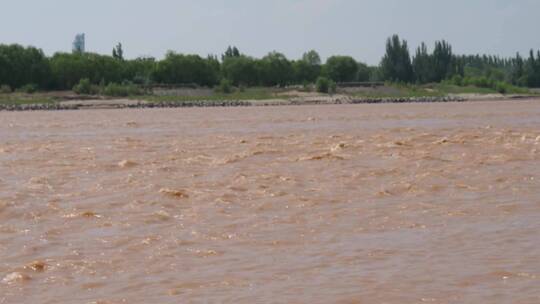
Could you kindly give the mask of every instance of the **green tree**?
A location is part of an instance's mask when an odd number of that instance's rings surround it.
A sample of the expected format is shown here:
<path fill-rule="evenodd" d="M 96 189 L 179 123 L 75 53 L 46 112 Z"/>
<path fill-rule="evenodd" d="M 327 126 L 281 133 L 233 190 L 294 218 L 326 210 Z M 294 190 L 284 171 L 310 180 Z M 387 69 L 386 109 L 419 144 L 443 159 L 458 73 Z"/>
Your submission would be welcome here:
<path fill-rule="evenodd" d="M 239 57 L 240 55 L 240 53 L 237 47 L 235 46 L 232 51 L 234 57 Z"/>
<path fill-rule="evenodd" d="M 291 63 L 282 53 L 274 52 L 270 53 L 264 57 L 258 62 L 258 66 L 260 81 L 262 85 L 271 86 L 284 86 L 292 82 L 293 78 L 293 68 Z"/>
<path fill-rule="evenodd" d="M 357 77 L 358 68 L 358 64 L 352 57 L 348 56 L 333 56 L 328 58 L 326 63 L 323 69 L 323 73 L 331 79 L 336 82 L 348 82 L 355 81 Z"/>
<path fill-rule="evenodd" d="M 32 47 L 25 47 L 15 44 L 11 45 L 0 45 L 0 84 L 7 85 L 14 89 L 19 88 L 25 85 L 30 84 L 36 85 L 41 88 L 47 88 L 50 81 L 50 69 L 49 62 L 42 50 Z"/>
<path fill-rule="evenodd" d="M 426 44 L 423 41 L 416 51 L 416 55 L 413 59 L 413 69 L 416 80 L 416 82 L 421 83 L 425 83 L 432 82 L 434 78 L 433 72 L 433 58 L 428 52 Z"/>
<path fill-rule="evenodd" d="M 302 60 L 311 66 L 321 66 L 322 62 L 319 54 L 314 50 L 311 50 L 303 54 L 302 59 Z"/>
<path fill-rule="evenodd" d="M 370 78 L 369 76 L 369 81 L 375 82 L 379 82 L 384 81 L 384 80 L 380 66 L 369 66 L 369 72 Z"/>
<path fill-rule="evenodd" d="M 209 54 L 206 59 L 206 60 L 208 64 L 211 68 L 217 78 L 216 81 L 216 83 L 218 83 L 220 79 L 221 75 L 220 76 L 221 70 L 221 64 L 217 56 Z"/>
<path fill-rule="evenodd" d="M 253 86 L 258 85 L 259 81 L 257 65 L 257 61 L 251 57 L 242 55 L 238 57 L 226 57 L 223 62 L 221 66 L 222 77 L 227 79 L 231 81 L 235 86 L 243 85 L 248 86 Z"/>
<path fill-rule="evenodd" d="M 519 53 L 517 53 L 512 65 L 510 77 L 509 82 L 515 85 L 525 85 L 524 81 L 525 71 L 524 63 L 523 59 Z"/>
<path fill-rule="evenodd" d="M 155 73 L 155 78 L 158 82 L 170 84 L 195 84 L 205 86 L 213 86 L 218 82 L 219 76 L 219 71 L 215 68 L 210 60 L 204 59 L 197 55 L 189 55 L 179 54 L 172 52 L 168 52 L 165 59 L 159 62 L 157 65 Z"/>
<path fill-rule="evenodd" d="M 438 82 L 450 77 L 455 74 L 454 61 L 454 57 L 452 53 L 452 48 L 450 44 L 443 40 L 435 42 L 435 47 L 433 53 L 433 81 Z"/>
<path fill-rule="evenodd" d="M 216 89 L 217 92 L 221 93 L 228 94 L 232 93 L 233 88 L 231 83 L 229 79 L 223 78 L 220 82 L 218 87 Z"/>
<path fill-rule="evenodd" d="M 321 60 L 319 55 L 316 51 L 312 50 L 303 54 L 302 59 L 293 62 L 294 76 L 296 83 L 302 83 L 306 82 L 313 83 L 320 75 L 322 66 L 321 65 Z"/>
<path fill-rule="evenodd" d="M 336 83 L 332 80 L 325 77 L 318 77 L 316 83 L 316 88 L 317 92 L 322 93 L 335 93 L 336 91 Z"/>
<path fill-rule="evenodd" d="M 407 42 L 404 39 L 402 42 L 397 34 L 387 40 L 386 47 L 386 53 L 381 62 L 381 71 L 384 79 L 386 80 L 402 82 L 411 82 L 414 78 L 412 65 Z"/>
<path fill-rule="evenodd" d="M 360 62 L 358 64 L 358 73 L 357 71 L 356 81 L 363 82 L 365 82 L 370 81 L 371 75 L 371 71 L 368 65 Z"/>
<path fill-rule="evenodd" d="M 530 50 L 529 58 L 528 59 L 526 63 L 526 67 L 525 69 L 527 86 L 532 87 L 540 87 L 540 50 L 537 54 L 535 59 L 535 54 L 533 50 Z"/>
<path fill-rule="evenodd" d="M 133 60 L 128 60 L 124 61 L 123 66 L 123 79 L 130 81 L 137 84 L 144 85 L 148 85 L 153 82 L 153 78 L 156 68 L 157 63 L 155 58 L 149 57 L 140 57 Z"/>
<path fill-rule="evenodd" d="M 50 60 L 51 71 L 54 89 L 71 89 L 83 79 L 86 78 L 93 84 L 97 84 L 103 81 L 106 83 L 114 82 L 118 83 L 125 79 L 123 62 L 115 59 L 111 56 L 107 56 L 90 53 L 56 53 Z"/>
<path fill-rule="evenodd" d="M 222 61 L 223 61 L 227 58 L 235 57 L 239 57 L 241 56 L 240 52 L 236 46 L 229 46 L 225 52 L 222 56 Z"/>
<path fill-rule="evenodd" d="M 123 48 L 121 43 L 118 43 L 113 49 L 113 58 L 120 60 L 124 60 L 124 55 Z"/>

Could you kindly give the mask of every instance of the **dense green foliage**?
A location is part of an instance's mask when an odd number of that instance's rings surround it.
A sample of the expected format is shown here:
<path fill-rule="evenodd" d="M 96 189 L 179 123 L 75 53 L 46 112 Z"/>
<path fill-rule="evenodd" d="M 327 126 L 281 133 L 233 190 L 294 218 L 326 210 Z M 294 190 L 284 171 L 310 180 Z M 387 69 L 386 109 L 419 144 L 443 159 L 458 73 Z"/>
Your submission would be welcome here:
<path fill-rule="evenodd" d="M 152 83 L 157 64 L 155 58 L 148 58 L 140 57 L 133 60 L 127 60 L 122 62 L 123 70 L 122 72 L 124 76 L 122 80 L 130 81 L 136 84 L 143 85 L 148 85 Z"/>
<path fill-rule="evenodd" d="M 216 92 L 221 93 L 228 94 L 232 93 L 232 85 L 229 79 L 223 78 L 220 83 L 218 87 L 216 88 Z"/>
<path fill-rule="evenodd" d="M 293 68 L 291 62 L 283 54 L 276 52 L 271 52 L 260 60 L 258 63 L 260 80 L 260 84 L 264 86 L 284 86 L 293 82 Z"/>
<path fill-rule="evenodd" d="M 412 62 L 414 75 L 416 82 L 420 83 L 439 82 L 457 75 L 463 76 L 463 68 L 462 61 L 452 53 L 452 47 L 445 40 L 435 42 L 435 47 L 433 53 L 429 54 L 427 50 L 427 47 L 423 42 L 417 50 Z"/>
<path fill-rule="evenodd" d="M 519 53 L 513 58 L 502 58 L 495 56 L 480 55 L 468 56 L 462 56 L 458 57 L 465 67 L 465 77 L 485 78 L 491 81 L 495 81 L 506 82 L 517 86 L 540 87 L 540 50 L 536 54 L 531 50 L 527 59 L 524 59 Z"/>
<path fill-rule="evenodd" d="M 80 80 L 78 84 L 77 84 L 73 87 L 73 91 L 78 94 L 93 95 L 98 94 L 100 91 L 100 87 L 96 85 L 93 85 L 88 78 L 85 78 Z"/>
<path fill-rule="evenodd" d="M 468 87 L 470 86 L 480 88 L 484 88 L 491 89 L 497 92 L 502 94 L 511 93 L 526 93 L 526 90 L 523 89 L 504 81 L 496 80 L 482 76 L 480 77 L 463 77 L 456 75 L 451 79 L 442 81 L 444 83 L 464 87 Z"/>
<path fill-rule="evenodd" d="M 414 79 L 413 69 L 409 52 L 407 41 L 401 41 L 397 35 L 395 35 L 387 40 L 386 49 L 386 53 L 381 62 L 381 69 L 383 77 L 386 80 L 398 82 L 412 82 Z"/>
<path fill-rule="evenodd" d="M 44 88 L 48 86 L 50 77 L 50 66 L 48 60 L 42 51 L 36 48 L 32 47 L 25 48 L 19 45 L 0 45 L 0 85 L 7 85 L 14 89 L 16 89 L 28 84 L 33 84 Z"/>
<path fill-rule="evenodd" d="M 358 67 L 358 63 L 351 57 L 347 56 L 333 56 L 328 59 L 323 70 L 325 75 L 331 79 L 336 82 L 351 82 L 357 80 Z"/>
<path fill-rule="evenodd" d="M 120 82 L 128 76 L 123 74 L 123 66 L 122 62 L 117 60 L 110 56 L 101 55 L 89 53 L 76 53 L 72 54 L 64 53 L 56 53 L 49 61 L 51 72 L 49 87 L 56 89 L 72 89 L 74 85 L 78 84 L 80 80 L 86 78 L 95 84 L 102 82 L 108 83 L 111 82 Z"/>
<path fill-rule="evenodd" d="M 102 94 L 106 96 L 121 97 L 125 97 L 132 96 L 141 95 L 145 92 L 135 85 L 131 83 L 118 84 L 116 83 L 109 83 L 108 85 L 103 88 L 102 87 L 101 94 Z"/>
<path fill-rule="evenodd" d="M 215 68 L 211 61 L 215 59 L 204 59 L 197 55 L 191 55 L 177 54 L 173 52 L 168 52 L 165 59 L 159 62 L 158 63 L 154 75 L 155 82 L 169 84 L 182 84 L 192 83 L 205 86 L 212 86 L 218 83 L 219 77 L 219 70 Z"/>
<path fill-rule="evenodd" d="M 222 76 L 227 79 L 228 79 L 235 85 L 241 85 L 254 86 L 259 83 L 258 70 L 256 64 L 257 61 L 253 58 L 246 56 L 242 55 L 237 57 L 226 57 L 223 61 L 221 68 Z"/>
<path fill-rule="evenodd" d="M 295 83 L 314 83 L 321 73 L 322 68 L 322 64 L 320 56 L 316 51 L 312 50 L 311 51 L 304 53 L 301 59 L 293 62 L 294 77 Z"/>
<path fill-rule="evenodd" d="M 101 94 L 101 95 L 117 97 L 124 97 L 131 96 L 142 95 L 146 92 L 138 86 L 130 82 L 126 82 L 119 84 L 112 82 L 107 85 L 102 84 L 98 85 L 92 84 L 90 80 L 86 78 L 80 80 L 80 82 L 73 87 L 73 91 L 78 94 L 91 95 Z"/>
<path fill-rule="evenodd" d="M 234 47 L 229 46 L 225 52 L 222 56 L 222 60 L 225 60 L 226 58 L 239 57 L 241 55 L 237 47 L 234 46 Z"/>
<path fill-rule="evenodd" d="M 122 44 L 120 43 L 118 43 L 113 50 L 112 54 L 113 58 L 120 60 L 124 60 Z"/>
<path fill-rule="evenodd" d="M 540 52 L 531 51 L 528 57 L 503 58 L 484 55 L 456 55 L 447 41 L 437 41 L 431 53 L 423 42 L 417 49 L 413 57 L 409 54 L 408 42 L 395 35 L 387 40 L 385 54 L 379 66 L 368 66 L 349 56 L 330 56 L 324 64 L 315 50 L 305 52 L 300 60 L 289 60 L 284 54 L 274 51 L 261 58 L 255 58 L 243 54 L 234 46 L 229 46 L 219 60 L 217 56 L 206 57 L 170 52 L 161 60 L 150 58 L 125 59 L 123 47 L 120 43 L 113 48 L 112 56 L 81 52 L 69 53 L 57 53 L 48 58 L 40 49 L 15 45 L 0 45 L 0 85 L 2 92 L 19 91 L 32 92 L 36 90 L 74 90 L 82 94 L 94 94 L 98 88 L 100 93 L 106 92 L 120 96 L 133 93 L 132 84 L 144 87 L 154 84 L 175 85 L 218 86 L 227 83 L 230 87 L 277 86 L 300 84 L 305 86 L 321 81 L 330 81 L 334 83 L 349 82 L 382 81 L 423 84 L 444 82 L 459 86 L 474 86 L 492 89 L 501 92 L 517 92 L 516 87 L 540 87 Z"/>
<path fill-rule="evenodd" d="M 501 93 L 518 92 L 515 86 L 532 87 L 540 87 L 540 51 L 536 54 L 531 50 L 529 58 L 525 60 L 518 54 L 513 58 L 501 58 L 496 56 L 480 55 L 457 55 L 453 54 L 451 45 L 444 40 L 436 42 L 432 53 L 428 52 L 427 46 L 423 43 L 419 46 L 412 60 L 412 72 L 409 68 L 411 60 L 409 55 L 406 41 L 400 41 L 399 36 L 394 36 L 388 40 L 386 54 L 381 63 L 382 80 L 412 83 L 437 83 L 445 80 L 460 86 L 475 86 L 483 88 L 492 88 Z"/>
<path fill-rule="evenodd" d="M 319 77 L 316 82 L 316 88 L 317 92 L 322 93 L 335 93 L 336 91 L 336 83 L 331 79 L 324 77 Z"/>
<path fill-rule="evenodd" d="M 363 63 L 359 62 L 357 66 L 358 68 L 357 67 L 356 81 L 361 82 L 366 82 L 371 80 L 374 75 L 371 74 L 373 74 L 373 70 L 367 65 Z"/>

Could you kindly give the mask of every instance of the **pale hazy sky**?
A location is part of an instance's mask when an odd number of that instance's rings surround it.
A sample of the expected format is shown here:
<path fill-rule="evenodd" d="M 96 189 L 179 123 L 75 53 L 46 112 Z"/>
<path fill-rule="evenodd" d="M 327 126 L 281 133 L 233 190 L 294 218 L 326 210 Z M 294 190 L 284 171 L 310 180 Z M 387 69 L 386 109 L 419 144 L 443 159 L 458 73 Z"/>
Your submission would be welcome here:
<path fill-rule="evenodd" d="M 361 61 L 376 65 L 383 55 L 386 38 L 395 32 L 408 41 L 412 51 L 423 40 L 430 46 L 435 40 L 446 39 L 452 44 L 456 53 L 486 53 L 513 56 L 516 52 L 527 53 L 530 48 L 540 49 L 540 0 L 342 0 L 200 0 L 194 1 L 170 0 L 0 0 L 0 43 L 16 43 L 41 47 L 49 56 L 56 51 L 70 51 L 72 41 L 76 33 L 85 32 L 87 37 L 87 51 L 109 54 L 117 42 L 123 42 L 126 57 L 130 58 L 145 55 L 161 58 L 168 49 L 184 53 L 221 54 L 229 44 L 238 46 L 241 52 L 259 57 L 273 50 L 281 51 L 292 59 L 299 58 L 305 50 L 316 49 L 323 58 L 333 54 L 350 55 Z"/>

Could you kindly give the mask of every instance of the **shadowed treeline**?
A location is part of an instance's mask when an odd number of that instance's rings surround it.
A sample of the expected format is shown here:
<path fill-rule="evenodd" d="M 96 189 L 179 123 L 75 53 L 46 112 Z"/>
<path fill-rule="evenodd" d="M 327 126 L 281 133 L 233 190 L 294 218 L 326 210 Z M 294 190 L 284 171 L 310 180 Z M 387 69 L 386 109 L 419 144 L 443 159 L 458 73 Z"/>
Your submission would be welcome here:
<path fill-rule="evenodd" d="M 535 54 L 532 49 L 527 59 L 518 54 L 513 58 L 503 58 L 485 55 L 453 55 L 451 44 L 445 41 L 436 42 L 432 52 L 423 42 L 412 57 L 407 43 L 396 35 L 388 39 L 385 53 L 379 66 L 371 66 L 358 62 L 350 56 L 331 56 L 324 64 L 316 51 L 306 52 L 299 60 L 290 60 L 278 52 L 272 52 L 262 58 L 256 58 L 243 54 L 235 47 L 229 47 L 221 57 L 210 55 L 205 58 L 198 55 L 187 55 L 169 51 L 162 61 L 151 58 L 124 59 L 121 43 L 114 48 L 112 56 L 89 53 L 57 53 L 50 57 L 45 56 L 42 50 L 32 47 L 25 47 L 18 45 L 0 45 L 0 82 L 2 92 L 9 92 L 13 90 L 72 90 L 83 78 L 91 84 L 104 86 L 125 83 L 142 85 L 161 84 L 192 84 L 211 87 L 221 83 L 230 84 L 237 86 L 281 86 L 313 83 L 322 77 L 334 82 L 384 81 L 421 84 L 428 83 L 448 82 L 460 86 L 473 86 L 492 88 L 504 93 L 507 86 L 540 87 L 540 51 Z"/>

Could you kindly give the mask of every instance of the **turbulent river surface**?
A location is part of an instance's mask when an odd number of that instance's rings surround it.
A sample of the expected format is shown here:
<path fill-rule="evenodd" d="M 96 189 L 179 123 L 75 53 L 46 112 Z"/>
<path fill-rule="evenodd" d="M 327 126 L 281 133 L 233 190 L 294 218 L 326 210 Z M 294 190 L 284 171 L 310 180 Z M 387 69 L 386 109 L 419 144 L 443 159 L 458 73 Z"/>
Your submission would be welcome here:
<path fill-rule="evenodd" d="M 457 103 L 265 107 L 0 113 L 0 303 L 443 303 L 540 303 L 540 101 L 536 100 Z"/>

